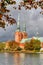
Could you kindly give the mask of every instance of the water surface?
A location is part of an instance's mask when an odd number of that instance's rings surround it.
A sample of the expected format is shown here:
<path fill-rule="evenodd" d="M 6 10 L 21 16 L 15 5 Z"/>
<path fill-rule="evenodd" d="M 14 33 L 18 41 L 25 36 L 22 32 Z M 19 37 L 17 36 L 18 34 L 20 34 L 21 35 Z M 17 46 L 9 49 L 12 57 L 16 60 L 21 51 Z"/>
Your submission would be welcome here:
<path fill-rule="evenodd" d="M 29 54 L 17 53 L 12 54 L 6 53 L 0 53 L 0 65 L 43 65 L 43 54 Z"/>

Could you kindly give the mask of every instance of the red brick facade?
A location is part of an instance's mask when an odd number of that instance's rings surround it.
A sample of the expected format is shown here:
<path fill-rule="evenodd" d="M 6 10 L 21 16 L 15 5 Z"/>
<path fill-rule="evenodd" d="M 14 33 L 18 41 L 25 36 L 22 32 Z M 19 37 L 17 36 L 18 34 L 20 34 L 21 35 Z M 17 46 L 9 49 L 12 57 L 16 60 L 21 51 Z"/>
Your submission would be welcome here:
<path fill-rule="evenodd" d="M 24 37 L 24 39 L 28 37 L 26 32 L 21 32 L 17 31 L 16 33 L 15 31 L 15 41 L 19 43 L 20 43 L 20 42 Z"/>
<path fill-rule="evenodd" d="M 19 43 L 20 43 L 20 42 L 23 37 L 22 33 L 18 31 L 19 32 L 15 32 L 15 41 Z"/>

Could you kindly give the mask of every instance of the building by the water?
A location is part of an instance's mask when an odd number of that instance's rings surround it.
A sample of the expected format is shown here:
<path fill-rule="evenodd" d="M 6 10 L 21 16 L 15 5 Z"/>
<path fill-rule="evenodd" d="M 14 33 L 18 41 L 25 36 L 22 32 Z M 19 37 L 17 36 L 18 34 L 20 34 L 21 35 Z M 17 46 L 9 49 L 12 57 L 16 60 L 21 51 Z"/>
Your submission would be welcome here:
<path fill-rule="evenodd" d="M 17 43 L 19 43 L 19 47 L 24 48 L 24 46 L 25 42 L 29 42 L 32 38 L 35 39 L 37 39 L 41 41 L 41 48 L 43 48 L 43 37 L 36 37 L 28 38 L 28 35 L 26 31 L 26 24 L 24 23 L 25 24 L 21 27 L 23 27 L 21 32 L 20 25 L 20 17 L 18 16 L 17 28 L 14 34 L 15 40 L 13 40 Z M 9 42 L 6 43 L 6 48 L 10 47 L 9 46 Z"/>
<path fill-rule="evenodd" d="M 26 31 L 26 24 L 24 23 L 23 27 L 22 25 L 23 29 L 21 32 L 20 25 L 20 19 L 18 15 L 18 17 L 17 28 L 15 32 L 15 42 L 20 43 L 19 47 L 20 46 L 22 48 L 24 48 L 24 44 L 21 43 L 21 40 L 24 39 L 28 38 L 28 35 Z"/>
<path fill-rule="evenodd" d="M 19 45 L 21 48 L 25 48 L 24 47 L 25 42 L 29 42 L 32 38 L 35 39 L 36 39 L 40 40 L 41 44 L 41 48 L 43 48 L 43 37 L 36 37 L 28 38 L 28 35 L 26 31 L 26 25 L 25 21 L 23 27 L 22 25 L 23 29 L 22 27 L 23 30 L 21 32 L 20 27 L 20 19 L 18 15 L 18 17 L 17 28 L 15 32 L 15 42 L 19 43 Z"/>

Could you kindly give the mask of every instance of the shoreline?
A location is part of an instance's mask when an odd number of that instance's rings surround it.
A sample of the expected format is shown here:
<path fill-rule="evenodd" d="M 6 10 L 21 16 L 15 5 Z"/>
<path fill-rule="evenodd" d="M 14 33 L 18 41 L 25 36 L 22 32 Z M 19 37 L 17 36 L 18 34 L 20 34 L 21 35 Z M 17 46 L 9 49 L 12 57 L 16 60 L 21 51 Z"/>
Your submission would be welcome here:
<path fill-rule="evenodd" d="M 33 54 L 43 54 L 43 52 L 34 52 L 30 51 L 32 52 L 28 51 L 1 51 L 0 53 L 22 53 Z"/>

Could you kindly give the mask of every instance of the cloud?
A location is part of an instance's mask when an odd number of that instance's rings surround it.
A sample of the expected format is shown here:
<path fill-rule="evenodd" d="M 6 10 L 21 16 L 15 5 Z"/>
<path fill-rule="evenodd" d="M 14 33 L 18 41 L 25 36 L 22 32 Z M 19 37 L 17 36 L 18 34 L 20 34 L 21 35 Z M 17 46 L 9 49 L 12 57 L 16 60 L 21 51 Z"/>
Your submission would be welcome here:
<path fill-rule="evenodd" d="M 22 10 L 20 12 L 20 26 L 22 30 L 23 23 L 26 22 L 26 29 L 29 36 L 30 37 L 35 36 L 38 30 L 39 33 L 39 36 L 43 36 L 43 15 L 40 14 L 41 9 L 39 7 L 36 11 L 34 8 L 30 10 L 28 10 L 26 11 L 23 7 Z M 14 39 L 14 34 L 16 30 L 16 25 L 10 26 L 10 24 L 7 28 L 6 26 L 6 31 L 4 31 L 1 27 L 0 30 L 0 41 L 3 40 L 1 41 L 11 40 L 9 39 Z M 18 23 L 18 10 L 14 10 L 11 6 L 13 5 L 9 5 L 7 8 L 11 10 L 11 12 L 7 14 L 11 14 L 13 18 L 15 18 Z M 18 3 L 18 0 L 17 1 Z M 21 0 L 19 0 L 19 1 L 20 1 Z"/>

